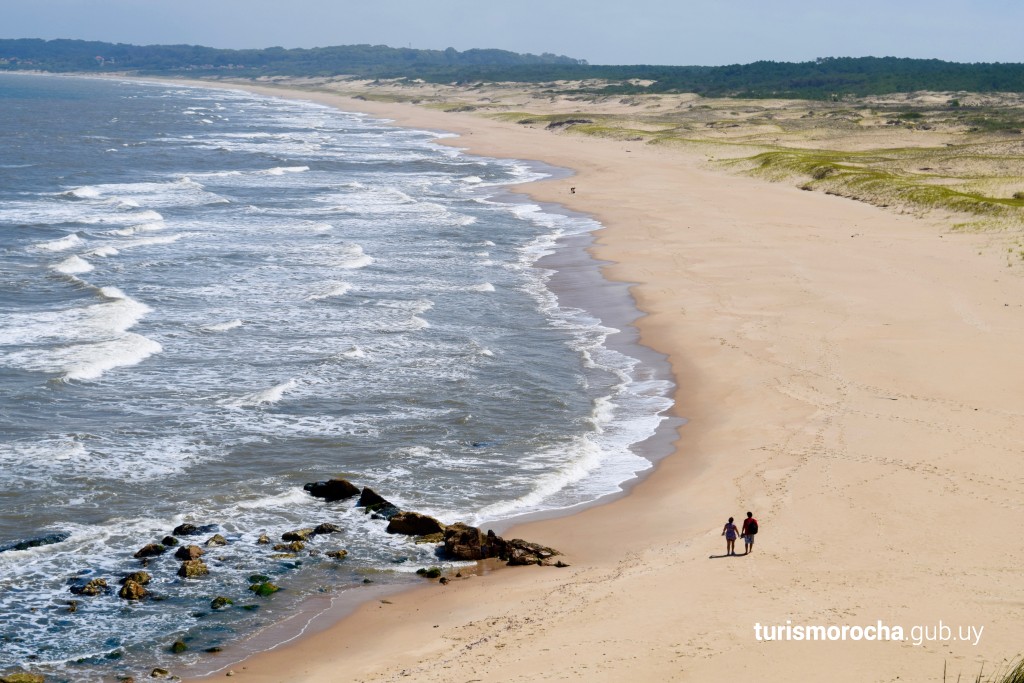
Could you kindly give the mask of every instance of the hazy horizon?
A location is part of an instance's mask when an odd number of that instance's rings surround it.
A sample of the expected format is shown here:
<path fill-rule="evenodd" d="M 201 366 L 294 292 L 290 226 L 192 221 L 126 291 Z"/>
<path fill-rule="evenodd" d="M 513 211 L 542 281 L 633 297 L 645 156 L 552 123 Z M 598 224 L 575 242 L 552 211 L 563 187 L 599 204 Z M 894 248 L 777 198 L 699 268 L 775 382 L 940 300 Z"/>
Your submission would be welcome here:
<path fill-rule="evenodd" d="M 524 0 L 512 6 L 468 6 L 458 0 L 439 0 L 429 5 L 409 0 L 346 7 L 323 0 L 294 0 L 285 8 L 271 0 L 180 0 L 173 5 L 144 4 L 137 0 L 40 0 L 32 4 L 1 0 L 4 16 L 1 38 L 79 39 L 147 45 L 187 44 L 230 49 L 279 47 L 302 48 L 363 44 L 430 49 L 500 49 L 533 54 L 551 53 L 587 60 L 590 64 L 719 65 L 769 61 L 804 62 L 823 57 L 909 57 L 961 62 L 1023 62 L 1024 58 L 1016 28 L 1024 23 L 1024 5 L 1004 0 L 979 0 L 964 14 L 962 4 L 951 0 L 909 1 L 897 5 L 879 0 L 863 0 L 855 13 L 808 5 L 792 0 L 779 0 L 769 6 L 748 0 L 716 5 L 648 0 L 600 5 L 571 0 L 556 4 Z"/>

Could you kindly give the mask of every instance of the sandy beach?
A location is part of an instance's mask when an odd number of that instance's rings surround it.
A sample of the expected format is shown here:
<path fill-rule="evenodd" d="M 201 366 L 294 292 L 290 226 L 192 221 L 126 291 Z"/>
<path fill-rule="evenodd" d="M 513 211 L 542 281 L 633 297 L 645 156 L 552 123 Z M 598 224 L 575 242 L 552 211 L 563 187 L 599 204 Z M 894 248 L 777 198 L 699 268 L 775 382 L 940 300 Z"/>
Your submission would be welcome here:
<path fill-rule="evenodd" d="M 623 497 L 569 516 L 520 525 L 504 535 L 528 539 L 563 550 L 568 569 L 521 567 L 425 586 L 369 603 L 333 626 L 224 669 L 240 681 L 716 681 L 912 681 L 971 680 L 1024 653 L 1020 638 L 1024 614 L 1023 551 L 1017 537 L 1024 497 L 1023 278 L 1005 255 L 1013 243 L 1008 233 L 954 231 L 948 215 L 919 215 L 710 168 L 706 149 L 652 145 L 640 141 L 572 135 L 467 112 L 396 102 L 374 102 L 323 92 L 247 86 L 247 90 L 320 102 L 394 120 L 397 125 L 449 131 L 461 136 L 443 141 L 476 154 L 537 160 L 573 170 L 574 176 L 516 187 L 534 198 L 587 213 L 602 223 L 593 255 L 609 262 L 605 277 L 628 283 L 643 316 L 637 323 L 643 343 L 668 356 L 678 384 L 674 414 L 685 419 L 672 453 Z M 762 526 L 752 555 L 726 558 L 722 525 L 751 509 Z M 756 625 L 835 628 L 845 641 L 758 640 Z M 869 639 L 880 624 L 905 633 L 902 642 Z"/>

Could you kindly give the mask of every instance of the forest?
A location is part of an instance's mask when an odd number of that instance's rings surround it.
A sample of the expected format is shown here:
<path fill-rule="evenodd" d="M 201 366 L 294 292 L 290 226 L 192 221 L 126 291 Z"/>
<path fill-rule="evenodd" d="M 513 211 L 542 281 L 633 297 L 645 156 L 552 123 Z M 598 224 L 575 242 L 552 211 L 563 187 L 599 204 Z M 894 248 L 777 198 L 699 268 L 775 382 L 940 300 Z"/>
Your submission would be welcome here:
<path fill-rule="evenodd" d="M 349 76 L 378 79 L 411 77 L 441 83 L 508 82 L 544 83 L 558 81 L 576 82 L 575 90 L 609 94 L 645 92 L 694 92 L 705 96 L 776 97 L 823 99 L 917 91 L 1024 92 L 1024 63 L 957 63 L 938 60 L 888 57 L 828 57 L 800 63 L 768 61 L 722 66 L 592 65 L 583 60 L 553 54 L 531 55 L 493 49 L 432 50 L 366 45 L 355 45 L 302 49 L 272 48 L 235 50 L 186 45 L 158 45 L 144 46 L 73 40 L 5 39 L 0 40 L 0 70 L 38 70 L 54 72 L 128 72 L 140 74 L 253 77 L 266 76 Z"/>

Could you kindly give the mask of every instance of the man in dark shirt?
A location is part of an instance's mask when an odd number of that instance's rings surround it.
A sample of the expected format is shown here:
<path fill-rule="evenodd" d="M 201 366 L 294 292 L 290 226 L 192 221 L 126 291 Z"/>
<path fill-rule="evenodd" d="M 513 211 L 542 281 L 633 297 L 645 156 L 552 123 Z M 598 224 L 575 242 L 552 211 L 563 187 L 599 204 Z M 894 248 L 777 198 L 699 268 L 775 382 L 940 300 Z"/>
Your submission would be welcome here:
<path fill-rule="evenodd" d="M 753 513 L 749 511 L 746 513 L 747 517 L 743 522 L 741 533 L 745 546 L 745 554 L 749 554 L 753 550 L 754 536 L 757 532 L 758 528 L 757 520 L 753 518 Z"/>

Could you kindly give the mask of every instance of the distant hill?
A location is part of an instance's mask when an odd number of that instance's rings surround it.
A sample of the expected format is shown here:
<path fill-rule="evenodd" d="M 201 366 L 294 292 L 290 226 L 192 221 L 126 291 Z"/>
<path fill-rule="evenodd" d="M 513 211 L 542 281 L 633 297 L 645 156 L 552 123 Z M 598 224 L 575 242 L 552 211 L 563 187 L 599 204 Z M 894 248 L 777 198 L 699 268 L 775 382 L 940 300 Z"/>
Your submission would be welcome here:
<path fill-rule="evenodd" d="M 585 61 L 550 54 L 536 55 L 489 49 L 473 49 L 460 52 L 451 47 L 446 50 L 427 50 L 365 45 L 356 45 L 303 49 L 268 48 L 264 49 L 232 50 L 188 45 L 158 45 L 142 46 L 78 40 L 0 39 L 0 69 L 37 69 L 61 72 L 129 71 L 152 72 L 192 72 L 205 73 L 238 72 L 250 75 L 376 75 L 460 69 L 484 66 L 494 68 L 530 65 L 586 65 Z"/>
<path fill-rule="evenodd" d="M 890 57 L 826 58 L 800 63 L 760 61 L 744 65 L 717 66 L 591 65 L 584 60 L 550 54 L 535 55 L 488 49 L 456 50 L 426 50 L 358 45 L 303 49 L 228 50 L 189 45 L 141 46 L 72 40 L 0 39 L 0 70 L 32 69 L 59 72 L 97 72 L 126 71 L 148 74 L 229 75 L 243 77 L 270 76 L 325 76 L 348 75 L 372 78 L 408 77 L 440 82 L 512 81 L 519 82 L 580 81 L 579 92 L 623 93 L 650 92 L 693 92 L 708 96 L 823 98 L 871 95 L 921 90 L 991 92 L 1024 92 L 1024 64 L 996 63 L 963 63 Z M 645 86 L 630 81 L 654 82 Z"/>

